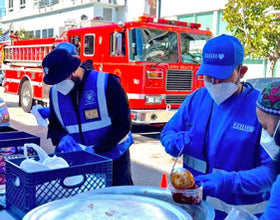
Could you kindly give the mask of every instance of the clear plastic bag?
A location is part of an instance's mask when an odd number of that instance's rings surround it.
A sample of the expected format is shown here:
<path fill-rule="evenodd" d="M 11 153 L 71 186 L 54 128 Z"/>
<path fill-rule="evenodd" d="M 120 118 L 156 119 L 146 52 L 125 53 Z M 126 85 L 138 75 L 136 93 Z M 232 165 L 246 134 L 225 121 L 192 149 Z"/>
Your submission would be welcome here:
<path fill-rule="evenodd" d="M 257 217 L 250 213 L 244 210 L 233 208 L 229 213 L 227 217 L 223 220 L 257 220 Z"/>
<path fill-rule="evenodd" d="M 26 143 L 28 144 L 24 144 L 24 155 L 26 159 L 21 162 L 20 167 L 23 170 L 28 173 L 43 171 L 54 169 L 69 167 L 69 165 L 67 161 L 61 157 L 58 157 L 55 155 L 51 157 L 39 146 L 33 143 Z M 71 186 L 79 184 L 85 179 L 82 175 L 77 175 L 79 176 L 74 176 L 68 177 L 64 179 L 64 184 L 67 186 Z M 27 147 L 32 148 L 36 151 L 39 157 L 39 160 L 37 161 L 32 158 L 29 158 L 27 152 Z"/>
<path fill-rule="evenodd" d="M 21 162 L 20 167 L 24 171 L 29 173 L 41 171 L 60 168 L 69 167 L 69 165 L 66 160 L 60 157 L 55 156 L 51 157 L 39 146 L 35 144 L 31 143 L 26 143 L 28 144 L 24 144 L 24 155 L 26 159 Z M 39 161 L 34 160 L 33 158 L 29 158 L 27 152 L 27 145 L 29 148 L 31 147 L 36 151 L 39 157 Z"/>
<path fill-rule="evenodd" d="M 34 115 L 36 119 L 39 126 L 48 127 L 48 123 L 47 120 L 43 118 L 41 114 L 39 113 L 38 109 L 44 107 L 41 105 L 34 105 L 31 110 L 30 112 Z"/>

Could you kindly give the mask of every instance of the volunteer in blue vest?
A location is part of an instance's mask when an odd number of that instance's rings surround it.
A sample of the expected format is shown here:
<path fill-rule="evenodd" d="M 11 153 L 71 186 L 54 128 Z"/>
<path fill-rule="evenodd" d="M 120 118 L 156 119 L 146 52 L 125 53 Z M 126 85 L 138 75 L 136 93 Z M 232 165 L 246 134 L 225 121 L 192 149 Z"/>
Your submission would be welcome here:
<path fill-rule="evenodd" d="M 48 124 L 48 120 L 50 113 L 50 108 L 48 107 L 44 107 L 41 105 L 34 105 L 32 108 L 32 110 L 30 112 L 34 114 L 37 120 L 39 126 L 40 125 L 46 127 Z M 68 51 L 72 56 L 76 56 L 77 57 L 79 56 L 75 46 L 71 43 L 67 42 L 63 42 L 58 44 L 52 49 L 64 49 Z M 87 60 L 83 62 L 80 66 L 86 70 L 93 70 L 93 65 L 92 60 L 88 59 Z"/>
<path fill-rule="evenodd" d="M 244 75 L 243 65 L 244 53 L 243 47 L 237 38 L 227 35 L 220 35 L 208 41 L 203 48 L 203 61 L 196 75 L 203 75 L 205 87 L 198 89 L 186 98 L 176 113 L 165 126 L 161 133 L 161 141 L 167 153 L 175 157 L 180 156 L 180 151 L 183 155 L 183 166 L 191 171 L 196 178 L 196 182 L 200 182 L 203 186 L 205 196 L 207 201 L 212 205 L 216 212 L 216 219 L 224 219 L 233 206 L 246 209 L 254 214 L 260 214 L 264 212 L 265 204 L 269 197 L 269 191 L 274 177 L 270 173 L 271 160 L 260 144 L 261 125 L 258 121 L 256 113 L 256 102 L 259 92 L 250 85 L 240 81 L 240 74 Z M 237 190 L 232 190 L 239 187 L 252 192 L 250 195 L 239 194 Z M 219 188 L 223 188 L 225 193 L 219 193 Z M 259 188 L 264 191 L 258 193 Z"/>
<path fill-rule="evenodd" d="M 133 143 L 133 139 L 130 130 L 131 123 L 130 118 L 130 111 L 126 95 L 121 85 L 115 78 L 109 74 L 87 69 L 80 67 L 80 60 L 72 55 L 66 49 L 55 49 L 46 56 L 42 62 L 42 66 L 45 72 L 44 81 L 47 85 L 52 85 L 50 92 L 50 113 L 48 130 L 48 134 L 56 148 L 56 152 L 65 152 L 81 150 L 80 144 L 87 146 L 87 151 L 94 152 L 108 157 L 113 159 L 113 185 L 132 185 L 133 183 L 131 176 L 129 146 Z"/>

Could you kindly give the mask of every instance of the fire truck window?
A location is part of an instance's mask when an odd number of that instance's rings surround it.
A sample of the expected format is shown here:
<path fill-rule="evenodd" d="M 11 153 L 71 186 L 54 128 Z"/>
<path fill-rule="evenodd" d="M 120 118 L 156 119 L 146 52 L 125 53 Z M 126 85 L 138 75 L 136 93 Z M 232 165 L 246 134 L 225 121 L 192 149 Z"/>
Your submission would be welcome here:
<path fill-rule="evenodd" d="M 110 36 L 110 55 L 113 56 L 124 56 L 125 54 L 125 37 L 124 33 L 112 33 Z"/>
<path fill-rule="evenodd" d="M 84 42 L 84 54 L 87 55 L 93 55 L 94 53 L 94 35 L 85 35 Z"/>
<path fill-rule="evenodd" d="M 200 64 L 202 61 L 202 51 L 203 47 L 207 40 L 209 40 L 210 36 L 204 35 L 195 34 L 187 33 L 181 33 L 180 36 L 181 54 L 181 58 L 183 63 L 193 63 Z"/>
<path fill-rule="evenodd" d="M 74 36 L 70 37 L 70 43 L 71 43 L 76 46 L 76 50 L 79 56 L 80 54 L 80 36 Z"/>
<path fill-rule="evenodd" d="M 155 29 L 141 28 L 137 28 L 130 30 L 129 37 L 130 43 L 129 41 L 130 49 L 130 59 L 133 60 L 138 61 L 161 62 L 177 63 L 179 59 L 178 50 L 178 36 L 176 32 L 164 30 Z"/>

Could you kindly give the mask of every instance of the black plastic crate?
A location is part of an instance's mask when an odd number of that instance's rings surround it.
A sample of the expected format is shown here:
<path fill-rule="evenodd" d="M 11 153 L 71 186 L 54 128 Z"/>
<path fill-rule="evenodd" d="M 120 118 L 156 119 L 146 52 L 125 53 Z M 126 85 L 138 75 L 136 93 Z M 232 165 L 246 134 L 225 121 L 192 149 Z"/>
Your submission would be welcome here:
<path fill-rule="evenodd" d="M 39 145 L 40 145 L 40 137 L 21 131 L 19 131 L 15 129 L 8 126 L 5 126 L 1 127 L 0 125 L 0 153 L 1 151 L 3 155 L 4 154 L 1 150 L 1 149 L 6 148 L 14 148 L 14 152 L 8 154 L 23 154 L 23 145 L 27 143 L 33 143 Z"/>
<path fill-rule="evenodd" d="M 103 188 L 112 185 L 112 160 L 106 157 L 82 151 L 77 152 L 61 153 L 56 155 L 63 158 L 68 162 L 69 166 L 70 167 L 53 170 L 30 173 L 27 173 L 19 168 L 20 164 L 23 159 L 24 158 L 8 160 L 6 162 L 6 209 L 17 218 L 22 218 L 27 212 L 36 207 L 45 203 L 59 199 L 73 196 L 77 194 L 93 190 L 99 188 Z M 67 186 L 63 183 L 66 177 L 76 176 L 77 175 L 83 175 L 83 181 L 76 185 L 72 186 Z M 33 157 L 38 161 L 38 156 Z"/>

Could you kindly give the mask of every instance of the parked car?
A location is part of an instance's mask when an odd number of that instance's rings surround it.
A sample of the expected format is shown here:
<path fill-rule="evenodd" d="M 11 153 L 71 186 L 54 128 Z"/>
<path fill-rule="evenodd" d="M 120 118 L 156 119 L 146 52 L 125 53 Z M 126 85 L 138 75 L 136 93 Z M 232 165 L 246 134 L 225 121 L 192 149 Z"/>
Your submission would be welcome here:
<path fill-rule="evenodd" d="M 280 77 L 263 77 L 259 78 L 247 79 L 246 82 L 250 83 L 253 87 L 261 91 L 267 86 L 265 85 L 267 85 L 275 81 L 280 81 Z"/>
<path fill-rule="evenodd" d="M 9 126 L 10 120 L 10 118 L 6 102 L 1 98 L 0 99 L 0 126 Z"/>

